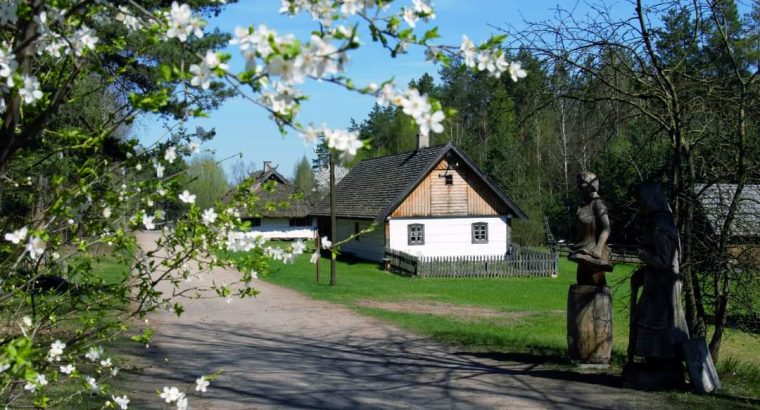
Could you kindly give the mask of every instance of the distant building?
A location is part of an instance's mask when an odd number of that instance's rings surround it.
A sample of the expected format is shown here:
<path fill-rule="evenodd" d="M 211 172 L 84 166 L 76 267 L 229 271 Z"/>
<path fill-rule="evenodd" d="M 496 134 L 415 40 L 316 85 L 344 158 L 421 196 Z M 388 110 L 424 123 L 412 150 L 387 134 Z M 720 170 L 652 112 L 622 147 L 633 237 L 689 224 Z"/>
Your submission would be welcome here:
<path fill-rule="evenodd" d="M 486 175 L 453 143 L 430 148 L 423 140 L 416 151 L 360 161 L 337 185 L 337 237 L 341 240 L 368 227 L 373 222 L 377 224 L 376 229 L 341 246 L 341 251 L 367 260 L 382 261 L 386 247 L 419 256 L 503 255 L 509 253 L 511 248 L 511 222 L 513 218 L 527 219 L 526 213 Z M 329 197 L 318 202 L 311 214 L 317 217 L 320 234 L 330 236 Z"/>
<path fill-rule="evenodd" d="M 312 208 L 312 203 L 304 198 L 293 199 L 297 193 L 295 185 L 276 170 L 269 161 L 265 161 L 263 169 L 255 172 L 250 177 L 254 180 L 250 191 L 259 197 L 258 205 L 255 211 L 244 212 L 243 219 L 251 221 L 251 231 L 260 232 L 266 239 L 309 239 L 316 236 L 316 227 L 309 214 Z"/>

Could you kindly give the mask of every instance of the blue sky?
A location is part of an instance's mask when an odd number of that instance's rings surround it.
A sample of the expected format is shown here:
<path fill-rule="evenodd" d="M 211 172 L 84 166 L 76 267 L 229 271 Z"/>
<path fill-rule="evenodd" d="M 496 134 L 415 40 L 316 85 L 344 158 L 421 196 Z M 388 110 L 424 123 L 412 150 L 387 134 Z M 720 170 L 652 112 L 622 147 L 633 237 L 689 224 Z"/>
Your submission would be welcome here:
<path fill-rule="evenodd" d="M 284 175 L 291 176 L 295 163 L 305 156 L 313 158 L 313 146 L 308 146 L 295 134 L 282 137 L 266 113 L 254 105 L 239 98 L 232 98 L 208 118 L 192 121 L 189 127 L 200 125 L 207 129 L 216 128 L 217 136 L 203 147 L 215 151 L 216 158 L 225 158 L 240 153 L 245 162 L 254 162 L 259 168 L 265 160 L 272 161 Z M 517 27 L 523 26 L 523 20 L 534 21 L 552 17 L 552 10 L 558 3 L 569 9 L 576 3 L 572 0 L 433 0 L 437 16 L 427 27 L 421 21 L 417 29 L 421 31 L 437 25 L 443 38 L 437 41 L 446 44 L 459 44 L 464 33 L 477 43 L 497 32 L 489 24 L 496 26 L 511 24 Z M 427 72 L 434 75 L 438 68 L 426 62 L 418 49 L 393 59 L 379 45 L 372 43 L 368 33 L 361 36 L 364 46 L 352 53 L 347 73 L 360 86 L 373 81 L 378 83 L 395 76 L 397 84 L 403 85 Z M 352 118 L 360 121 L 364 119 L 374 103 L 373 98 L 348 92 L 333 85 L 311 81 L 303 85 L 302 89 L 311 99 L 303 104 L 300 119 L 302 123 L 326 124 L 332 128 L 346 128 Z M 236 4 L 227 7 L 220 16 L 209 21 L 209 28 L 218 27 L 223 31 L 232 32 L 236 26 L 243 26 L 264 24 L 281 34 L 292 33 L 302 40 L 308 39 L 309 34 L 316 26 L 308 16 L 289 17 L 278 14 L 280 0 L 241 0 Z M 135 133 L 146 144 L 165 134 L 162 123 L 157 118 L 145 117 L 135 126 Z M 231 69 L 239 70 L 243 65 L 236 49 L 231 47 L 229 51 L 233 54 Z M 411 4 L 411 0 L 396 0 L 395 7 Z M 227 160 L 226 169 L 233 162 Z"/>

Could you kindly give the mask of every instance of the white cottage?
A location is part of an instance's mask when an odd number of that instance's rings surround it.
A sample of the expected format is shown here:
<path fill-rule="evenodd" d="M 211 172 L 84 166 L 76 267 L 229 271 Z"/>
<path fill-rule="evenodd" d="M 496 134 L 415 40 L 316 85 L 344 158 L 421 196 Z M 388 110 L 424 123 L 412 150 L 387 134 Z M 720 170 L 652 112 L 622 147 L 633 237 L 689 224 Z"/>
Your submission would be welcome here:
<path fill-rule="evenodd" d="M 453 143 L 440 146 L 420 148 L 412 152 L 361 161 L 337 185 L 337 237 L 343 239 L 375 222 L 376 229 L 343 245 L 341 251 L 365 259 L 379 262 L 383 259 L 386 247 L 421 256 L 502 255 L 510 253 L 511 235 L 511 222 L 512 218 L 527 219 L 525 212 L 487 176 Z M 317 216 L 320 235 L 329 235 L 329 202 L 327 197 L 317 205 L 311 215 Z"/>

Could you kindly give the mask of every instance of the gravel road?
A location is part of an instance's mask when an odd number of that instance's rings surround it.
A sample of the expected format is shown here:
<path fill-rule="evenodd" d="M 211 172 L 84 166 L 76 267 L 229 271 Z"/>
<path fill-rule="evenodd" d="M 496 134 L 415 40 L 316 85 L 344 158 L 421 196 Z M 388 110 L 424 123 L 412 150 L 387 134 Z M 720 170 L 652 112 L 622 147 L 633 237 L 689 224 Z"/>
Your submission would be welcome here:
<path fill-rule="evenodd" d="M 294 291 L 257 281 L 261 294 L 255 299 L 235 300 L 229 304 L 217 299 L 193 301 L 185 304 L 186 310 L 180 319 L 167 311 L 150 315 L 150 324 L 158 331 L 149 349 L 136 348 L 128 351 L 135 363 L 146 366 L 142 374 L 127 373 L 127 393 L 132 401 L 129 408 L 164 408 L 155 392 L 165 386 L 192 387 L 197 376 L 221 370 L 221 375 L 203 395 L 192 394 L 189 399 L 193 409 L 258 409 L 281 408 L 310 409 L 418 408 L 422 409 L 455 408 L 577 408 L 592 409 L 657 407 L 658 396 L 621 388 L 619 378 L 556 369 L 542 365 L 535 357 L 514 355 L 487 355 L 466 351 L 431 341 L 388 324 L 358 314 L 342 306 L 310 299 Z M 231 282 L 238 273 L 228 270 L 217 270 L 211 275 L 215 280 Z M 152 246 L 156 235 L 145 232 L 137 237 L 143 249 Z"/>

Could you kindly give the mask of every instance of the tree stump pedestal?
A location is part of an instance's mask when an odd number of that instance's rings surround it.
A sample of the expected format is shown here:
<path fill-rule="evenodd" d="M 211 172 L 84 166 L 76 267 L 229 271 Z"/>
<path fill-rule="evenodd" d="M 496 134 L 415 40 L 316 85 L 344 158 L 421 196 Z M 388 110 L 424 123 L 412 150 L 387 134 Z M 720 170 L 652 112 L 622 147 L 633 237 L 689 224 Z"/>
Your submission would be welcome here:
<path fill-rule="evenodd" d="M 569 355 L 570 359 L 582 365 L 609 365 L 612 347 L 613 327 L 612 295 L 608 286 L 570 285 L 568 296 L 567 323 L 567 335 Z"/>

